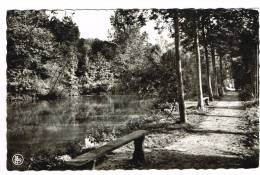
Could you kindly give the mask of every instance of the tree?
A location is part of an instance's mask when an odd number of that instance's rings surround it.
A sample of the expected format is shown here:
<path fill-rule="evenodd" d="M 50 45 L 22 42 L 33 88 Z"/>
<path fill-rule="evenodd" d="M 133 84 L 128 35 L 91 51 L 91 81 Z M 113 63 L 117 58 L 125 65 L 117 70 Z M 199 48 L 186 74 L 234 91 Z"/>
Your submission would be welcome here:
<path fill-rule="evenodd" d="M 184 87 L 183 83 L 182 66 L 182 62 L 180 56 L 180 30 L 179 19 L 180 21 L 179 14 L 179 10 L 175 9 L 168 9 L 160 10 L 154 9 L 151 14 L 150 19 L 154 19 L 155 20 L 159 18 L 159 16 L 163 19 L 166 26 L 168 25 L 169 27 L 169 31 L 171 32 L 171 36 L 174 37 L 175 41 L 175 60 L 171 61 L 171 65 L 169 62 L 170 65 L 175 66 L 175 69 L 177 77 L 177 93 L 177 100 L 179 105 L 180 121 L 180 122 L 185 123 L 186 121 L 186 116 L 184 98 Z M 161 61 L 166 62 L 165 57 L 161 57 L 164 59 Z M 174 84 L 174 81 L 170 83 Z M 173 24 L 174 27 L 172 27 L 172 22 Z"/>
<path fill-rule="evenodd" d="M 55 37 L 48 27 L 48 16 L 46 15 L 44 10 L 37 11 L 31 10 L 22 11 L 16 10 L 12 10 L 7 12 L 7 80 L 8 78 L 7 85 L 8 94 L 18 95 L 33 94 L 44 92 L 45 88 L 49 86 L 48 80 L 51 76 L 50 72 L 50 68 L 48 66 L 48 62 L 53 61 L 56 55 L 56 50 Z"/>
<path fill-rule="evenodd" d="M 257 80 L 256 76 L 257 72 L 256 66 L 257 68 L 258 28 L 258 12 L 254 10 L 248 9 L 217 9 L 211 11 L 210 14 L 211 14 L 209 26 L 209 33 L 208 38 L 211 44 L 212 56 L 213 60 L 217 55 L 219 59 L 219 76 L 217 77 L 219 82 L 219 90 L 220 95 L 224 93 L 224 80 L 229 79 L 228 74 L 233 71 L 237 72 L 239 66 L 240 67 L 240 71 L 239 75 L 233 72 L 233 77 L 235 80 L 235 87 L 241 89 L 241 92 L 250 91 L 252 92 L 246 94 L 257 94 Z M 232 68 L 224 66 L 228 64 L 233 64 Z M 213 58 L 213 50 L 215 50 L 215 56 Z M 238 66 L 236 69 L 235 66 Z"/>
<path fill-rule="evenodd" d="M 214 82 L 213 80 L 214 84 L 214 89 L 213 87 L 214 91 L 214 96 L 217 97 L 219 96 L 218 85 L 218 77 L 216 65 L 215 50 L 214 45 L 213 47 L 213 43 L 212 42 L 210 46 L 211 48 L 211 53 L 212 63 L 214 78 Z"/>
<path fill-rule="evenodd" d="M 185 104 L 184 101 L 184 89 L 183 85 L 182 70 L 180 55 L 179 47 L 180 43 L 180 39 L 179 32 L 180 34 L 179 27 L 179 19 L 178 10 L 175 10 L 174 13 L 174 20 L 175 38 L 175 52 L 176 64 L 178 84 L 178 99 L 179 105 L 180 121 L 182 122 L 186 122 Z"/>
<path fill-rule="evenodd" d="M 116 44 L 119 47 L 116 47 L 116 53 L 115 57 L 113 61 L 115 66 L 114 67 L 116 74 L 115 76 L 120 80 L 121 89 L 125 91 L 136 91 L 140 93 L 147 91 L 152 87 L 143 87 L 144 84 L 140 85 L 137 84 L 136 81 L 141 78 L 141 74 L 145 76 L 144 74 L 144 70 L 149 68 L 154 60 L 150 52 L 151 50 L 150 46 L 147 40 L 147 33 L 141 32 L 140 28 L 144 25 L 143 21 L 146 20 L 142 18 L 142 10 L 127 10 L 119 9 L 115 11 L 115 14 L 110 18 L 113 28 L 111 31 L 112 42 Z"/>
<path fill-rule="evenodd" d="M 68 90 L 69 94 L 76 92 L 77 80 L 75 73 L 78 62 L 76 51 L 79 34 L 78 27 L 73 22 L 71 17 L 64 17 L 62 21 L 61 21 L 55 17 L 50 18 L 47 14 L 45 10 L 26 10 L 22 11 L 16 10 L 7 11 L 7 63 L 8 93 L 20 96 L 27 95 L 33 97 L 37 96 L 41 97 L 49 94 L 53 97 L 65 90 Z"/>
<path fill-rule="evenodd" d="M 62 20 L 58 20 L 54 15 L 49 22 L 49 28 L 55 36 L 57 44 L 57 50 L 60 55 L 55 58 L 60 58 L 55 61 L 57 65 L 56 72 L 52 77 L 50 91 L 45 95 L 48 97 L 62 96 L 66 94 L 70 95 L 78 95 L 78 80 L 77 75 L 78 71 L 78 62 L 80 61 L 79 56 L 77 53 L 78 49 L 79 37 L 79 30 L 77 25 L 73 21 L 72 16 L 64 16 Z"/>
<path fill-rule="evenodd" d="M 184 47 L 186 51 L 191 51 L 194 53 L 196 61 L 196 82 L 197 90 L 198 104 L 198 108 L 204 108 L 203 96 L 202 83 L 201 63 L 200 46 L 200 40 L 199 42 L 200 36 L 199 31 L 201 24 L 201 20 L 200 20 L 202 16 L 200 11 L 199 10 L 189 9 L 181 10 L 182 18 L 181 28 L 184 34 L 182 37 L 182 42 Z M 203 34 L 203 29 L 202 32 Z"/>
<path fill-rule="evenodd" d="M 211 68 L 209 58 L 208 47 L 208 43 L 207 39 L 208 41 L 206 34 L 207 36 L 207 30 L 205 26 L 205 24 L 206 26 L 208 21 L 207 17 L 210 15 L 204 11 L 203 12 L 205 13 L 202 13 L 202 22 L 201 20 L 202 26 L 202 33 L 203 41 L 204 51 L 206 62 L 206 70 L 207 84 L 209 99 L 211 101 L 213 101 L 213 97 L 211 81 Z"/>
<path fill-rule="evenodd" d="M 82 38 L 80 39 L 79 40 L 77 44 L 77 53 L 78 63 L 76 73 L 77 77 L 82 77 L 86 75 L 88 63 L 89 59 L 87 53 L 90 49 L 90 46 L 84 41 L 86 40 Z"/>
<path fill-rule="evenodd" d="M 198 104 L 198 108 L 204 109 L 202 108 L 204 108 L 203 93 L 202 89 L 201 72 L 201 65 L 200 50 L 199 45 L 198 22 L 199 21 L 198 16 L 196 11 L 195 14 L 195 23 L 194 38 L 196 58 L 197 68 L 197 88 Z"/>
<path fill-rule="evenodd" d="M 219 95 L 222 96 L 224 95 L 224 79 L 223 70 L 224 72 L 223 67 L 223 56 L 224 56 L 220 50 L 219 52 L 219 73 L 220 77 L 219 82 L 220 86 L 219 91 Z"/>

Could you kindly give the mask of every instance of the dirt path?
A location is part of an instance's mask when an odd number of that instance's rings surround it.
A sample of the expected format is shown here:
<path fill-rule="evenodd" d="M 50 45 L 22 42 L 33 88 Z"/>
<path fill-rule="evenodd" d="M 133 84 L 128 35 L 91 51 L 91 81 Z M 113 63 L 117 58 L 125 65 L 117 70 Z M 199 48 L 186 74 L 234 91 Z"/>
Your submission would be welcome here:
<path fill-rule="evenodd" d="M 186 137 L 173 144 L 166 147 L 165 149 L 184 152 L 185 154 L 198 155 L 216 156 L 231 157 L 237 157 L 237 155 L 243 152 L 243 148 L 240 143 L 240 141 L 243 136 L 243 130 L 239 128 L 245 124 L 240 119 L 243 113 L 242 105 L 240 101 L 237 101 L 237 98 L 229 95 L 222 99 L 222 101 L 217 102 L 214 106 L 214 110 L 210 112 L 205 116 L 205 120 L 200 124 L 200 126 L 190 131 L 193 133 Z"/>
<path fill-rule="evenodd" d="M 146 164 L 140 167 L 135 167 L 128 163 L 131 158 L 131 149 L 128 150 L 124 148 L 118 150 L 103 163 L 96 168 L 101 169 L 130 169 L 134 168 L 143 169 L 171 169 L 176 168 L 180 169 L 189 168 L 203 169 L 218 168 L 242 168 L 244 157 L 247 153 L 247 149 L 241 144 L 241 140 L 246 136 L 243 129 L 245 126 L 245 121 L 241 119 L 244 113 L 242 103 L 239 101 L 235 92 L 231 92 L 219 101 L 214 102 L 213 109 L 208 113 L 202 117 L 203 121 L 196 127 L 187 131 L 171 131 L 164 133 L 152 133 L 147 137 L 145 142 L 151 142 L 151 140 L 158 140 L 153 142 L 154 146 L 145 143 Z M 182 137 L 175 137 L 178 135 L 185 135 Z"/>

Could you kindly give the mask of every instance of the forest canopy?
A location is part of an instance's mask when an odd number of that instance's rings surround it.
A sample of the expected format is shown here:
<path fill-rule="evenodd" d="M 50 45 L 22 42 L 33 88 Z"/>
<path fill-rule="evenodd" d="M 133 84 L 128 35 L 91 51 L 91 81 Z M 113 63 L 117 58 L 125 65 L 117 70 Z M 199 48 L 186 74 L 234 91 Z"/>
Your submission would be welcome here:
<path fill-rule="evenodd" d="M 158 25 L 154 28 L 159 32 L 168 29 L 173 40 L 176 34 L 174 18 L 176 16 L 175 9 L 148 9 L 144 10 L 134 9 L 117 9 L 110 19 L 112 27 L 110 34 L 110 40 L 105 41 L 98 39 L 80 38 L 80 31 L 72 16 L 65 16 L 60 20 L 54 15 L 50 15 L 44 10 L 11 10 L 7 12 L 7 90 L 9 99 L 56 98 L 79 95 L 107 93 L 120 94 L 133 93 L 141 95 L 150 94 L 158 96 L 160 100 L 172 102 L 177 99 L 178 75 L 176 71 L 176 42 L 169 43 L 165 51 L 161 45 L 148 43 L 148 34 L 140 29 L 151 19 Z M 197 81 L 196 74 L 197 56 L 201 57 L 202 92 L 211 98 L 221 95 L 224 87 L 234 81 L 235 88 L 241 90 L 241 99 L 256 98 L 258 93 L 257 83 L 258 27 L 258 11 L 249 9 L 185 9 L 178 12 L 180 47 L 180 53 L 181 65 L 184 88 L 184 98 L 194 98 L 198 92 L 196 87 Z M 196 37 L 198 42 L 193 42 Z M 57 13 L 52 10 L 52 14 Z"/>

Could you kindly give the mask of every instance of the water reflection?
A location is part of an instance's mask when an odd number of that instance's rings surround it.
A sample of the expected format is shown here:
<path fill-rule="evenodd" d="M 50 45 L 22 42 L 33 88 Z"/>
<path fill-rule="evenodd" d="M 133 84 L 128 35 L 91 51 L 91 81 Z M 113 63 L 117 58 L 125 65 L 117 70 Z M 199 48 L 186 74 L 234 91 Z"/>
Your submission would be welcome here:
<path fill-rule="evenodd" d="M 8 155 L 11 156 L 15 153 L 21 153 L 24 155 L 29 156 L 40 150 L 55 148 L 58 146 L 62 147 L 69 142 L 77 140 L 81 140 L 83 141 L 87 134 L 93 134 L 98 128 L 107 132 L 114 132 L 119 127 L 124 127 L 128 120 L 132 118 L 137 118 L 147 114 L 151 103 L 151 98 L 141 99 L 135 96 L 125 96 L 88 96 L 57 100 L 53 101 L 42 101 L 30 103 L 22 103 L 8 104 L 7 113 L 7 133 Z"/>

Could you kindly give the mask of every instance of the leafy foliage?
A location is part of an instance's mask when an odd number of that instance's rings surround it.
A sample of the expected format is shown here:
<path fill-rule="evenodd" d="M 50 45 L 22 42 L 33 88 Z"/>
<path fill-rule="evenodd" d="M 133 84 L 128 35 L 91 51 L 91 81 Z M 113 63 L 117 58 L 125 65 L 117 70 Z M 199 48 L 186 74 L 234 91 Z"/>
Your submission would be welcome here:
<path fill-rule="evenodd" d="M 147 34 L 141 30 L 148 20 L 156 20 L 158 32 L 162 30 L 169 30 L 171 37 L 176 36 L 173 27 L 174 9 L 154 9 L 150 10 L 126 9 L 118 9 L 110 19 L 112 26 L 110 37 L 111 41 L 104 41 L 97 39 L 87 39 L 79 38 L 79 29 L 73 21 L 73 16 L 66 16 L 61 20 L 43 10 L 27 10 L 23 11 L 13 10 L 7 12 L 7 84 L 9 96 L 20 96 L 24 94 L 31 96 L 60 96 L 84 94 L 103 92 L 124 93 L 130 92 L 142 94 L 149 93 L 160 96 L 164 100 L 175 100 L 176 96 L 175 53 L 170 50 L 174 47 L 169 47 L 167 51 L 163 52 L 159 45 L 153 45 L 148 42 Z M 199 39 L 200 44 L 205 46 L 205 42 L 213 49 L 217 51 L 215 56 L 217 60 L 222 57 L 224 67 L 220 75 L 220 64 L 216 64 L 218 76 L 222 75 L 222 79 L 229 78 L 234 78 L 236 87 L 246 91 L 251 88 L 254 95 L 256 90 L 256 60 L 258 40 L 258 11 L 243 9 L 209 9 L 203 10 L 185 9 L 180 11 L 179 15 L 181 46 L 181 54 L 185 97 L 189 98 L 196 94 L 195 81 L 194 37 L 194 13 L 198 15 Z M 206 66 L 202 58 L 202 73 Z M 201 36 L 203 27 L 205 28 L 205 37 Z"/>

